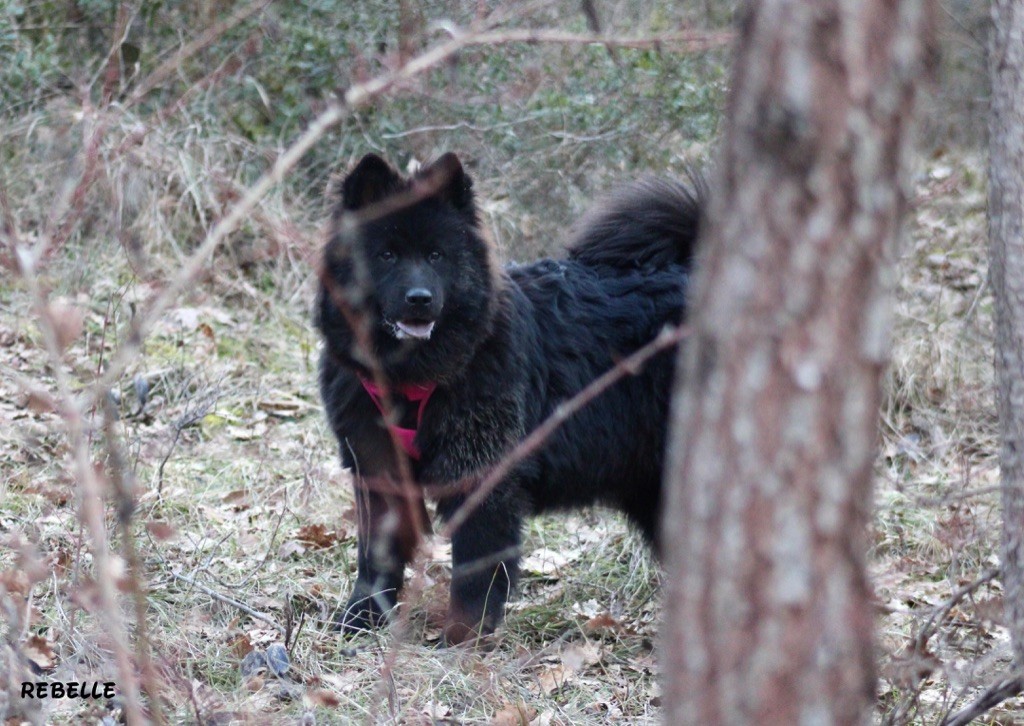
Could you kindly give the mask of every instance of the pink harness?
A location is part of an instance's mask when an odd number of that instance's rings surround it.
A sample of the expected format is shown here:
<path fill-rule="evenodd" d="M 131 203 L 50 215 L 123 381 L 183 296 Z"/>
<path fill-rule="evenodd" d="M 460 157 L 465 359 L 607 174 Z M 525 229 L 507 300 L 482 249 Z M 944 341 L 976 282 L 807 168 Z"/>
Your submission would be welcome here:
<path fill-rule="evenodd" d="M 418 460 L 422 454 L 414 442 L 415 437 L 422 420 L 425 407 L 436 388 L 436 382 L 427 384 L 406 384 L 394 386 L 389 389 L 392 395 L 401 395 L 413 402 L 419 402 L 416 419 L 417 428 L 412 429 L 389 425 L 389 429 L 395 434 L 403 450 L 413 459 Z M 383 407 L 383 390 L 369 379 L 359 375 L 359 380 L 379 411 L 386 420 L 388 416 Z"/>

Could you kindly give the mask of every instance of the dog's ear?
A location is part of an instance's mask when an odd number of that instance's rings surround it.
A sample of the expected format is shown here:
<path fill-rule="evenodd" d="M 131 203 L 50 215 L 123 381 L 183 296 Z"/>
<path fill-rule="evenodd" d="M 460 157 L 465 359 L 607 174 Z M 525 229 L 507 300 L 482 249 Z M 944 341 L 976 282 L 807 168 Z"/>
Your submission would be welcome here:
<path fill-rule="evenodd" d="M 337 187 L 336 197 L 341 209 L 347 211 L 356 211 L 381 201 L 400 189 L 402 185 L 402 178 L 385 160 L 373 153 L 369 153 L 362 158 L 349 174 L 345 176 Z"/>
<path fill-rule="evenodd" d="M 472 189 L 473 183 L 456 154 L 448 151 L 432 163 L 418 172 L 417 179 L 436 188 L 432 195 L 451 204 L 459 211 L 475 214 L 475 210 Z"/>

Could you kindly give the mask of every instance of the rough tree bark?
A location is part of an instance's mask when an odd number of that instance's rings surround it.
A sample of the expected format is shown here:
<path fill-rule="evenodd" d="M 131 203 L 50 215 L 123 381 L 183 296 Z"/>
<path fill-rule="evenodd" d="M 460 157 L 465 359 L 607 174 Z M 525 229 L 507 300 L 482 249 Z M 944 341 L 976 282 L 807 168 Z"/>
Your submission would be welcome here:
<path fill-rule="evenodd" d="M 1000 459 L 1003 512 L 1004 516 L 1002 565 L 1005 600 L 1016 668 L 1024 668 L 1024 5 L 1018 0 L 992 0 L 993 27 L 989 57 L 992 94 L 990 117 L 989 180 L 989 214 L 990 280 L 995 298 L 996 342 L 995 364 L 1001 440 Z"/>
<path fill-rule="evenodd" d="M 682 352 L 673 413 L 665 535 L 667 598 L 662 653 L 667 724 L 866 723 L 875 699 L 870 594 L 865 565 L 881 375 L 888 353 L 892 249 L 905 203 L 902 186 L 915 93 L 928 65 L 933 9 L 929 0 L 763 0 L 753 3 L 741 27 L 722 152 L 714 178 L 706 248 L 693 297 L 693 340 Z"/>

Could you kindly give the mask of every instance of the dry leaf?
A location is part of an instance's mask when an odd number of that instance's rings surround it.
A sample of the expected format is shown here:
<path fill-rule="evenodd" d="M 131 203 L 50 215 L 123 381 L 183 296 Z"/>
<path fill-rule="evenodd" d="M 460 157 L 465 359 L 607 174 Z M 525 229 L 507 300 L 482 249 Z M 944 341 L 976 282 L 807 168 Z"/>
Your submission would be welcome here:
<path fill-rule="evenodd" d="M 977 617 L 983 621 L 989 621 L 994 624 L 1001 625 L 1005 623 L 1005 610 L 1003 596 L 995 596 L 990 598 L 978 600 L 975 604 L 975 610 Z"/>
<path fill-rule="evenodd" d="M 303 544 L 296 540 L 288 540 L 283 542 L 279 548 L 277 554 L 278 559 L 283 560 L 287 559 L 294 555 L 301 555 L 305 553 L 306 548 Z"/>
<path fill-rule="evenodd" d="M 50 413 L 56 411 L 57 406 L 55 400 L 48 392 L 38 389 L 33 389 L 28 394 L 26 401 L 26 405 L 33 413 L 38 414 Z"/>
<path fill-rule="evenodd" d="M 573 672 L 578 672 L 591 665 L 598 663 L 601 658 L 601 650 L 598 643 L 588 641 L 582 644 L 571 643 L 563 649 L 561 655 L 562 663 Z"/>
<path fill-rule="evenodd" d="M 522 570 L 550 577 L 557 577 L 560 570 L 579 556 L 579 551 L 557 551 L 549 549 L 537 549 L 522 560 Z"/>
<path fill-rule="evenodd" d="M 61 352 L 65 350 L 76 340 L 81 336 L 84 325 L 84 311 L 80 308 L 62 300 L 55 300 L 48 305 L 46 311 L 57 339 L 58 346 Z"/>
<path fill-rule="evenodd" d="M 222 496 L 222 501 L 227 504 L 231 504 L 234 511 L 241 511 L 249 508 L 251 504 L 248 500 L 248 491 L 240 489 L 234 490 Z"/>
<path fill-rule="evenodd" d="M 538 675 L 537 680 L 540 690 L 543 695 L 549 695 L 561 689 L 574 674 L 574 670 L 563 664 L 557 664 L 550 667 Z"/>
<path fill-rule="evenodd" d="M 277 394 L 270 398 L 266 398 L 257 402 L 257 407 L 261 410 L 273 416 L 280 418 L 284 418 L 297 417 L 300 413 L 314 408 L 311 404 L 297 397 L 284 394 Z"/>
<path fill-rule="evenodd" d="M 329 530 L 322 524 L 310 524 L 300 528 L 296 534 L 295 539 L 303 543 L 319 549 L 326 549 L 335 545 L 340 540 L 337 534 L 334 530 Z"/>
<path fill-rule="evenodd" d="M 246 634 L 252 644 L 258 648 L 265 648 L 276 641 L 280 638 L 280 633 L 276 629 L 264 628 L 252 628 L 246 631 Z"/>
<path fill-rule="evenodd" d="M 260 430 L 255 426 L 249 427 L 228 425 L 225 429 L 226 433 L 234 440 L 239 441 L 250 441 L 262 437 L 265 433 L 265 427 Z"/>
<path fill-rule="evenodd" d="M 172 526 L 165 521 L 157 520 L 151 520 L 146 526 L 149 533 L 158 541 L 166 541 L 176 537 L 176 532 Z"/>
<path fill-rule="evenodd" d="M 46 558 L 46 566 L 49 572 L 57 574 L 59 576 L 63 576 L 66 572 L 71 563 L 71 555 L 66 549 L 57 549 Z"/>
<path fill-rule="evenodd" d="M 21 649 L 24 655 L 38 671 L 45 672 L 53 670 L 56 666 L 56 656 L 53 650 L 52 644 L 46 638 L 42 636 L 35 635 L 28 638 L 23 644 Z"/>
<path fill-rule="evenodd" d="M 509 704 L 505 706 L 494 715 L 490 722 L 491 726 L 526 726 L 536 718 L 537 714 L 536 709 L 529 707 L 521 703 L 516 704 Z"/>
<path fill-rule="evenodd" d="M 243 633 L 230 643 L 229 648 L 236 658 L 243 659 L 254 650 L 254 648 L 248 636 Z"/>
<path fill-rule="evenodd" d="M 337 695 L 330 691 L 322 689 L 309 689 L 303 695 L 303 703 L 308 707 L 335 707 L 339 705 L 340 701 Z"/>
<path fill-rule="evenodd" d="M 9 593 L 27 596 L 31 588 L 31 582 L 26 572 L 20 569 L 9 569 L 0 573 L 0 588 Z"/>
<path fill-rule="evenodd" d="M 607 612 L 595 616 L 586 621 L 583 626 L 584 632 L 588 634 L 614 634 L 622 632 L 624 629 L 621 623 Z"/>
<path fill-rule="evenodd" d="M 231 315 L 221 308 L 204 306 L 200 308 L 184 306 L 168 312 L 168 319 L 186 329 L 196 329 L 209 324 L 200 322 L 201 317 L 225 325 L 233 325 L 235 322 Z"/>

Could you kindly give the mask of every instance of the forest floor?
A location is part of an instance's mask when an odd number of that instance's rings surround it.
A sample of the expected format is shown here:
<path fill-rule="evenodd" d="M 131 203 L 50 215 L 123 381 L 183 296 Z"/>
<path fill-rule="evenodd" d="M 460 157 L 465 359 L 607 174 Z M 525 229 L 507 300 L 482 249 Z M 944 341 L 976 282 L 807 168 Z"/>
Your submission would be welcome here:
<path fill-rule="evenodd" d="M 137 501 L 133 530 L 148 601 L 147 635 L 173 719 L 212 722 L 296 719 L 312 709 L 320 722 L 598 723 L 658 721 L 656 634 L 660 615 L 658 566 L 618 516 L 602 510 L 532 520 L 526 537 L 523 582 L 492 652 L 439 649 L 436 620 L 446 598 L 448 544 L 433 540 L 418 567 L 401 630 L 349 647 L 328 626 L 329 614 L 344 598 L 354 572 L 354 514 L 348 472 L 341 470 L 316 396 L 317 341 L 310 323 L 311 274 L 283 275 L 263 286 L 225 263 L 161 318 L 120 387 L 118 425 Z M 998 565 L 998 475 L 992 387 L 992 304 L 985 282 L 983 167 L 974 155 L 947 155 L 923 162 L 900 260 L 893 356 L 881 426 L 871 571 L 877 601 L 881 717 L 928 724 L 972 695 L 1008 665 L 998 578 L 988 580 L 954 603 L 950 596 Z M 103 621 L 91 611 L 90 551 L 69 479 L 63 420 L 26 394 L 24 382 L 53 380 L 26 290 L 9 277 L 1 288 L 0 341 L 6 363 L 0 382 L 1 533 L 12 547 L 0 556 L 6 576 L 38 558 L 47 571 L 31 588 L 31 622 L 21 644 L 49 681 L 118 679 Z M 60 303 L 83 314 L 82 332 L 64 354 L 70 368 L 90 368 L 114 346 L 105 331 L 153 291 L 130 283 L 121 247 L 111 244 L 56 263 L 50 273 L 81 291 Z M 284 680 L 267 673 L 244 676 L 240 664 L 249 652 L 285 643 L 292 667 Z M 69 700 L 46 702 L 49 723 L 99 714 L 103 707 Z M 1008 702 L 992 716 L 1024 716 L 1018 702 Z"/>

